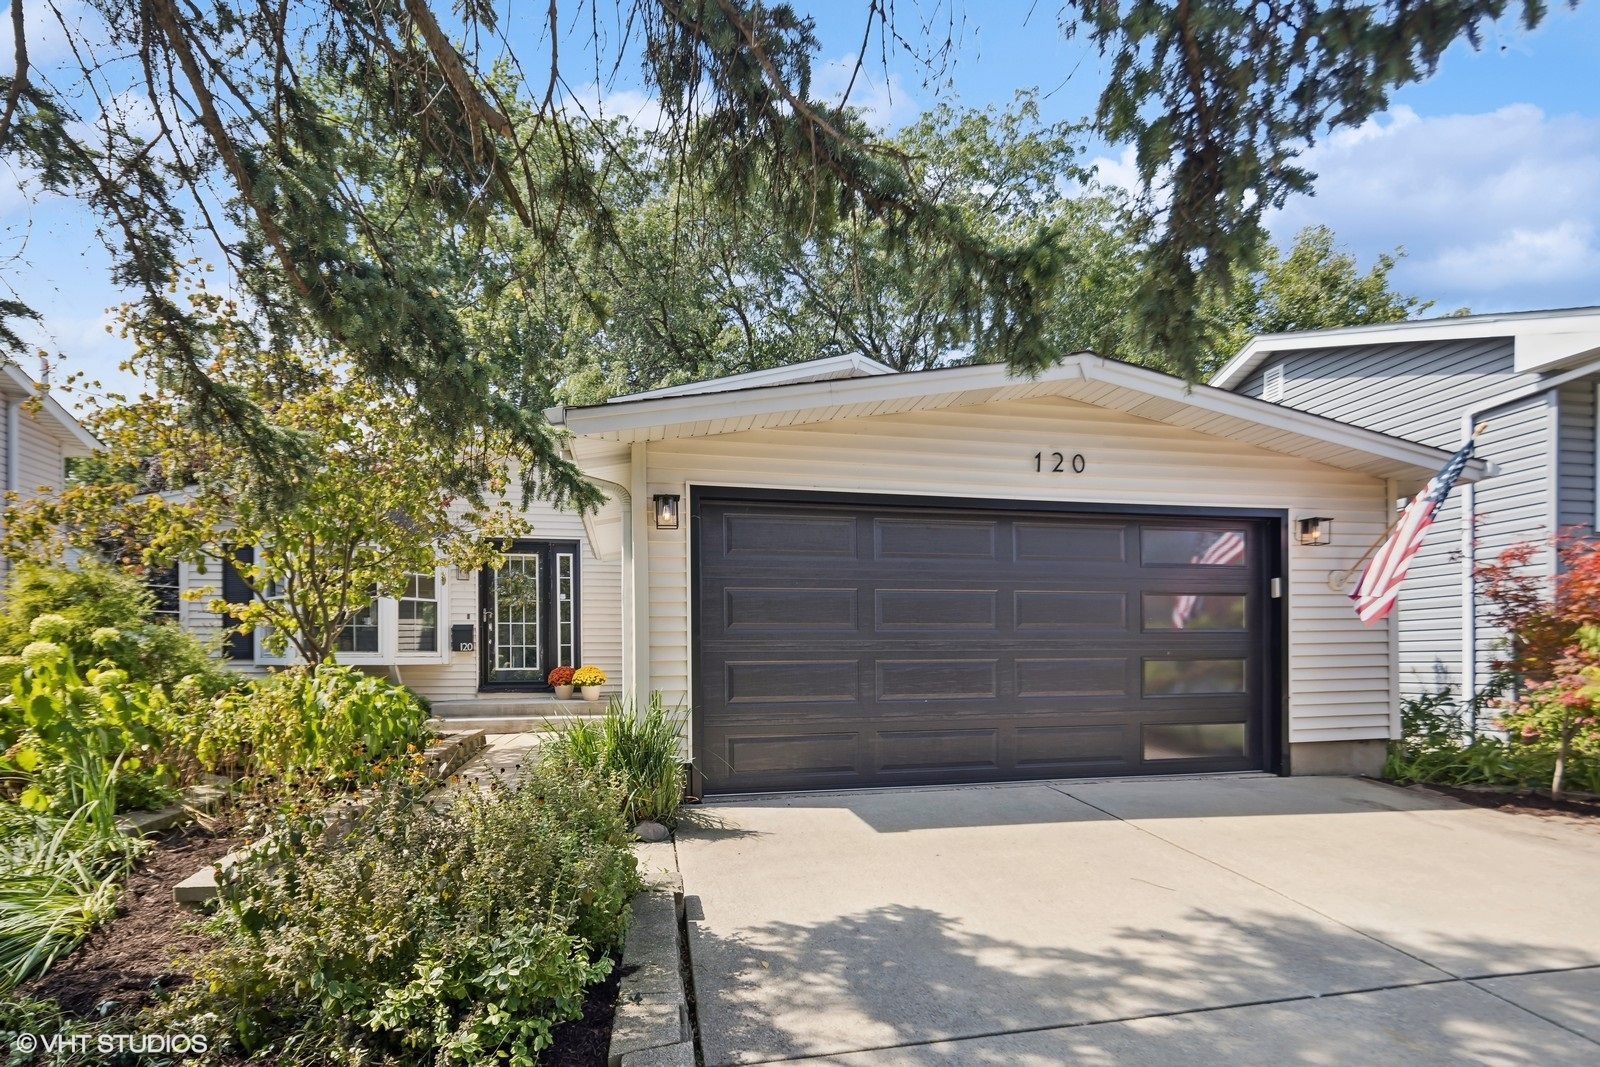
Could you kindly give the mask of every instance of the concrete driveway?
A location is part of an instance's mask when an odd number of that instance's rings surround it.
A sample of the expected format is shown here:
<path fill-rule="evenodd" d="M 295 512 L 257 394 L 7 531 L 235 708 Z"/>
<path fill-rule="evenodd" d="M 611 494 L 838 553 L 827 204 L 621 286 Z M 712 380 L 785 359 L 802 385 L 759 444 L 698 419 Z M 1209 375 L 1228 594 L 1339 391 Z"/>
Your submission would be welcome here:
<path fill-rule="evenodd" d="M 1200 780 L 1069 782 L 761 799 L 707 804 L 678 832 L 699 1022 L 707 1066 L 785 1061 L 856 1066 L 920 1064 L 1600 1064 L 1600 831 L 1568 820 L 1502 814 L 1357 779 L 1252 777 Z"/>

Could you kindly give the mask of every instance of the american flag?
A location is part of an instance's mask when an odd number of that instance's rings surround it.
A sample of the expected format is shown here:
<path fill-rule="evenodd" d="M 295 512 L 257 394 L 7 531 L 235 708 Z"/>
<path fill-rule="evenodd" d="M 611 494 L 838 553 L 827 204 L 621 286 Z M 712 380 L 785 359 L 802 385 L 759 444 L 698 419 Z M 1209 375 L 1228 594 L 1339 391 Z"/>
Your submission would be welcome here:
<path fill-rule="evenodd" d="M 1392 609 L 1397 599 L 1400 586 L 1407 575 L 1411 559 L 1420 548 L 1428 529 L 1473 453 L 1477 430 L 1473 435 L 1405 509 L 1390 534 L 1369 563 L 1351 597 L 1363 622 L 1369 625 L 1385 617 Z"/>
<path fill-rule="evenodd" d="M 1191 564 L 1202 565 L 1231 565 L 1245 556 L 1246 544 L 1243 533 L 1236 531 L 1227 531 L 1190 560 Z M 1172 624 L 1175 629 L 1184 629 L 1198 604 L 1200 597 L 1196 595 L 1183 595 L 1175 601 L 1172 616 Z"/>

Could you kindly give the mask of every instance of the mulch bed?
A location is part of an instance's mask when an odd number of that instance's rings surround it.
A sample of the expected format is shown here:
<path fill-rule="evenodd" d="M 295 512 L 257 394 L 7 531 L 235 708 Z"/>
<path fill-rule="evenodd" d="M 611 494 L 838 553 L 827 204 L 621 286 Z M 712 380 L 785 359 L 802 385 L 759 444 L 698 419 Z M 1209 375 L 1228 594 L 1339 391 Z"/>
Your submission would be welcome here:
<path fill-rule="evenodd" d="M 173 898 L 173 888 L 208 863 L 232 851 L 238 841 L 189 826 L 164 834 L 137 864 L 118 898 L 117 918 L 94 933 L 47 972 L 17 991 L 33 998 L 55 1000 L 66 1012 L 85 1017 L 133 1012 L 153 1001 L 157 992 L 183 984 L 190 978 L 178 957 L 203 952 L 213 943 L 205 936 L 188 928 L 200 915 L 179 907 Z"/>
<path fill-rule="evenodd" d="M 622 969 L 619 965 L 614 967 L 606 981 L 590 988 L 586 995 L 583 1017 L 561 1025 L 552 1030 L 553 1045 L 540 1053 L 540 1067 L 602 1067 L 606 1064 Z"/>
<path fill-rule="evenodd" d="M 1600 801 L 1573 797 L 1555 800 L 1547 795 L 1528 789 L 1483 787 L 1467 788 L 1428 783 L 1425 788 L 1471 805 L 1512 813 L 1540 817 L 1571 817 L 1600 820 Z"/>

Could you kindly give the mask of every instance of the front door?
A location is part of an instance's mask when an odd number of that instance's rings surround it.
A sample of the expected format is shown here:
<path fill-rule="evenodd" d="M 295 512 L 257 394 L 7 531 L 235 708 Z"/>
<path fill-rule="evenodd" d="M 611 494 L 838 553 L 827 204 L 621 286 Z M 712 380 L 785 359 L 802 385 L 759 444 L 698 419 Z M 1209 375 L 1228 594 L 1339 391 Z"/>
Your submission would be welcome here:
<path fill-rule="evenodd" d="M 502 567 L 482 570 L 480 578 L 480 628 L 482 652 L 482 688 L 549 689 L 544 677 L 556 665 L 577 666 L 577 547 L 575 542 L 516 541 L 508 548 Z"/>

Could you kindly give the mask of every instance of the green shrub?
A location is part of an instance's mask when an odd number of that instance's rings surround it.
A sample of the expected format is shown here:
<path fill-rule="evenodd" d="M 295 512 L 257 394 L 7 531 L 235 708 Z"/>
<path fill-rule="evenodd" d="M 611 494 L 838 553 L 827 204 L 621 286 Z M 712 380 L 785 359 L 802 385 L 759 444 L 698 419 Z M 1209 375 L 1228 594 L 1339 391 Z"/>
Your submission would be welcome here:
<path fill-rule="evenodd" d="M 600 777 L 532 767 L 516 788 L 499 785 L 463 793 L 442 809 L 391 789 L 366 811 L 352 833 L 332 839 L 317 826 L 283 827 L 229 874 L 223 903 L 211 925 L 223 946 L 196 971 L 198 980 L 170 1009 L 173 1021 L 205 1015 L 237 1036 L 238 1045 L 270 1062 L 292 1064 L 391 1062 L 532 1064 L 556 1024 L 580 1015 L 585 988 L 607 975 L 624 932 L 626 902 L 639 887 L 618 785 Z"/>
<path fill-rule="evenodd" d="M 648 819 L 671 824 L 684 792 L 684 766 L 680 758 L 681 714 L 665 712 L 660 692 L 652 692 L 645 714 L 637 715 L 631 702 L 612 696 L 603 719 L 596 723 L 582 719 L 571 722 L 543 747 L 543 759 L 561 765 L 600 771 L 617 777 L 626 791 L 626 812 L 633 821 Z"/>
<path fill-rule="evenodd" d="M 111 566 L 90 560 L 71 568 L 18 563 L 10 578 L 0 619 L 0 655 L 17 656 L 33 641 L 42 639 L 66 646 L 80 665 L 119 668 L 133 681 L 164 685 L 170 689 L 185 679 L 206 698 L 237 683 L 237 676 L 227 671 L 197 638 L 176 626 L 151 619 L 154 598 L 139 579 Z"/>
<path fill-rule="evenodd" d="M 250 682 L 245 688 L 220 695 L 195 744 L 197 756 L 207 769 L 241 771 L 256 777 L 271 777 L 287 783 L 341 785 L 366 783 L 406 758 L 409 749 L 420 752 L 428 737 L 426 710 L 405 687 L 327 661 L 313 670 L 297 666 Z"/>
<path fill-rule="evenodd" d="M 1517 787 L 1546 787 L 1552 781 L 1560 750 L 1551 738 L 1471 730 L 1449 689 L 1402 702 L 1402 739 L 1390 743 L 1383 776 L 1401 783 L 1428 783 L 1457 786 L 1482 785 Z M 1568 786 L 1600 794 L 1600 753 L 1582 743 L 1569 750 L 1564 775 Z M 1506 679 L 1500 679 L 1479 697 L 1480 704 L 1498 700 Z"/>
<path fill-rule="evenodd" d="M 117 889 L 143 844 L 118 833 L 110 814 L 109 797 L 99 797 L 65 818 L 31 814 L 14 805 L 0 805 L 0 993 L 45 969 L 79 943 L 96 926 L 114 915 Z"/>
<path fill-rule="evenodd" d="M 87 679 L 80 675 L 70 650 L 50 641 L 36 641 L 23 652 L 23 668 L 12 677 L 7 695 L 0 699 L 0 792 L 34 812 L 68 815 L 103 797 L 107 818 L 112 811 L 160 807 L 173 800 L 180 775 L 174 766 L 182 758 L 177 746 L 184 728 L 161 687 L 130 680 L 120 669 L 89 670 Z"/>

